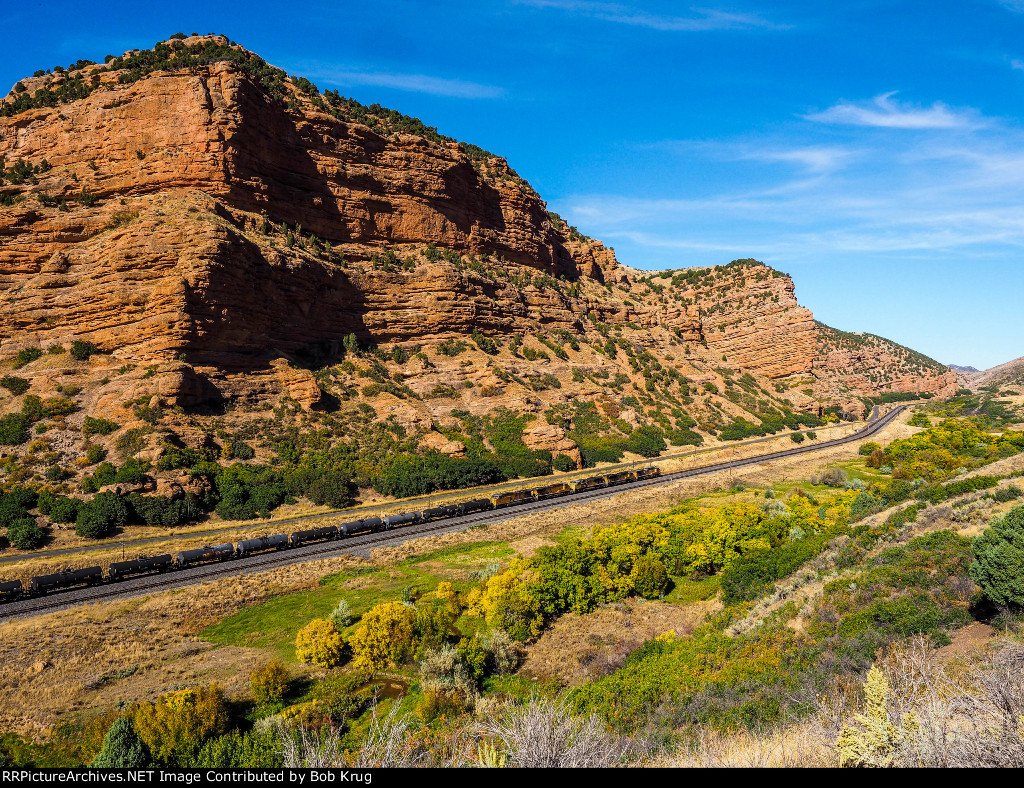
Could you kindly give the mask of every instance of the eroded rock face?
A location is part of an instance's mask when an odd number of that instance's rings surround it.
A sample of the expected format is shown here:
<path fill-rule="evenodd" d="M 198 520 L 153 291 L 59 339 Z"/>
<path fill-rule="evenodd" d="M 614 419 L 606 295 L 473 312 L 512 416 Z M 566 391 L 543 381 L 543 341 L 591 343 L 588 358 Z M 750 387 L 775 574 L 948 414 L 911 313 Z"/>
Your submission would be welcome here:
<path fill-rule="evenodd" d="M 818 397 L 854 406 L 857 396 L 871 397 L 890 392 L 913 393 L 929 393 L 944 397 L 953 395 L 961 385 L 956 372 L 933 360 L 887 339 L 868 334 L 855 334 L 841 331 L 819 324 L 817 332 L 817 345 L 813 372 L 817 380 L 814 389 Z"/>
<path fill-rule="evenodd" d="M 363 345 L 468 340 L 473 332 L 500 337 L 565 333 L 579 338 L 588 354 L 571 353 L 571 365 L 503 358 L 504 377 L 491 367 L 460 368 L 452 380 L 438 380 L 427 365 L 403 367 L 401 383 L 422 399 L 443 385 L 457 383 L 469 411 L 479 414 L 499 406 L 530 412 L 602 394 L 603 381 L 636 374 L 622 359 L 606 365 L 607 345 L 627 325 L 629 342 L 695 383 L 718 381 L 718 365 L 750 372 L 760 380 L 814 374 L 828 381 L 829 397 L 894 390 L 947 390 L 944 372 L 932 370 L 878 384 L 874 361 L 816 350 L 821 335 L 810 312 L 797 303 L 791 278 L 751 260 L 668 281 L 619 266 L 612 250 L 564 225 L 500 157 L 472 160 L 459 145 L 407 134 L 388 134 L 326 114 L 293 88 L 290 109 L 274 102 L 232 63 L 218 62 L 189 71 L 160 72 L 122 86 L 115 71 L 96 74 L 101 86 L 81 101 L 0 118 L 0 158 L 50 166 L 21 184 L 0 185 L 16 201 L 0 210 L 0 355 L 84 339 L 112 355 L 111 370 L 82 396 L 90 412 L 113 413 L 130 401 L 190 411 L 290 397 L 307 410 L 329 407 L 312 369 L 320 357 L 336 358 L 351 334 Z M 382 419 L 391 417 L 409 433 L 426 432 L 453 408 L 443 400 L 389 398 L 387 379 L 368 395 Z M 529 445 L 580 459 L 572 441 L 535 423 Z M 52 75 L 25 81 L 29 91 L 64 78 Z"/>
<path fill-rule="evenodd" d="M 575 442 L 567 437 L 564 430 L 556 425 L 535 421 L 527 425 L 524 430 L 523 441 L 530 449 L 551 452 L 552 456 L 565 455 L 571 457 L 577 468 L 582 467 L 582 460 L 580 451 Z"/>

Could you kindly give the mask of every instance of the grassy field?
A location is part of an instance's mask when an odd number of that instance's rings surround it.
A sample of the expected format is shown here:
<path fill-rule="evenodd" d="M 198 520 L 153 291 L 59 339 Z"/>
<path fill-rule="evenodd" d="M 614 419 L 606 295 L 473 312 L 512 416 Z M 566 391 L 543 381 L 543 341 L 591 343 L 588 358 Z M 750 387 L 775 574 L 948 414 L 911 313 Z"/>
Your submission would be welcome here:
<path fill-rule="evenodd" d="M 504 542 L 483 542 L 475 544 L 444 548 L 400 562 L 394 566 L 381 569 L 362 567 L 324 576 L 316 589 L 283 595 L 242 610 L 219 623 L 206 628 L 200 634 L 203 639 L 216 644 L 260 648 L 285 661 L 295 662 L 295 638 L 299 629 L 314 618 L 327 618 L 341 599 L 347 600 L 356 618 L 375 605 L 431 591 L 442 581 L 452 582 L 458 590 L 465 590 L 476 584 L 475 574 L 510 557 L 516 552 Z M 354 623 L 342 631 L 347 636 L 356 628 Z M 469 625 L 465 634 L 472 634 L 473 628 Z"/>

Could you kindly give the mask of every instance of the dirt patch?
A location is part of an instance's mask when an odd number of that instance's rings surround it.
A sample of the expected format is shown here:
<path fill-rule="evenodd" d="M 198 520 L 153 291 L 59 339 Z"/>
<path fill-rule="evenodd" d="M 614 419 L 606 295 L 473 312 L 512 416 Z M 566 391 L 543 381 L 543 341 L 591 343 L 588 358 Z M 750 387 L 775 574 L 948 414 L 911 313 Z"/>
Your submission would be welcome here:
<path fill-rule="evenodd" d="M 509 547 L 515 551 L 521 558 L 529 558 L 533 556 L 540 547 L 549 546 L 553 546 L 557 543 L 552 540 L 541 536 L 534 535 L 510 543 Z"/>
<path fill-rule="evenodd" d="M 527 656 L 519 673 L 529 679 L 545 680 L 555 679 L 571 686 L 576 686 L 609 674 L 620 668 L 629 654 L 643 643 L 672 630 L 679 637 L 687 636 L 704 620 L 707 614 L 722 608 L 717 600 L 681 605 L 674 605 L 635 599 L 630 599 L 602 606 L 589 615 L 566 614 L 557 619 L 535 644 L 528 647 Z"/>
<path fill-rule="evenodd" d="M 951 643 L 937 650 L 936 657 L 941 663 L 948 662 L 956 657 L 975 655 L 986 647 L 997 633 L 993 627 L 980 622 L 974 622 L 959 629 L 951 635 Z"/>

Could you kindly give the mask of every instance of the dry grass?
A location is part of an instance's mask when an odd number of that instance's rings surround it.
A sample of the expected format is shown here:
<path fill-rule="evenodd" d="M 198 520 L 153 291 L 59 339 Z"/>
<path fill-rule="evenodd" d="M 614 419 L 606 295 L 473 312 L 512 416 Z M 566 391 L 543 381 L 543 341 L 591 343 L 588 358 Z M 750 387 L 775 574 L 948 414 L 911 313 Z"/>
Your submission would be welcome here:
<path fill-rule="evenodd" d="M 630 653 L 644 643 L 673 629 L 678 637 L 688 636 L 704 619 L 708 613 L 721 609 L 721 604 L 716 600 L 679 605 L 631 599 L 602 606 L 592 613 L 582 616 L 571 612 L 560 616 L 527 651 L 527 657 L 519 673 L 527 678 L 542 680 L 555 679 L 572 687 L 608 675 L 621 667 Z"/>
<path fill-rule="evenodd" d="M 315 587 L 322 576 L 365 562 L 347 555 L 125 600 L 89 605 L 38 617 L 0 623 L 0 695 L 6 702 L 0 713 L 0 727 L 9 731 L 42 732 L 64 720 L 89 714 L 89 710 L 150 696 L 185 683 L 220 682 L 230 692 L 243 692 L 249 669 L 265 657 L 258 649 L 215 647 L 195 637 L 202 628 L 274 596 Z M 372 563 L 387 565 L 443 547 L 486 541 L 519 542 L 522 547 L 538 545 L 570 526 L 587 534 L 594 526 L 613 524 L 637 514 L 670 508 L 685 499 L 732 486 L 738 476 L 731 471 L 623 493 L 601 500 L 518 517 L 482 528 L 414 540 L 399 546 L 373 550 Z M 566 638 L 574 644 L 582 637 L 596 662 L 622 647 L 610 642 L 613 630 L 627 620 L 638 638 L 647 638 L 673 628 L 682 635 L 700 611 L 639 602 L 628 607 L 622 620 L 597 618 L 593 628 L 566 626 Z M 743 468 L 742 479 L 748 484 L 766 485 L 813 474 L 830 457 L 847 459 L 856 444 L 784 462 Z M 37 559 L 5 568 L 4 575 L 36 574 L 51 568 L 104 564 L 103 557 L 121 556 L 117 544 L 109 553 L 93 554 L 79 563 L 78 558 Z M 116 678 L 116 672 L 138 667 L 130 682 Z M 534 660 L 552 661 L 541 648 Z M 184 539 L 173 543 L 176 550 L 193 543 Z M 591 635 L 602 637 L 602 644 L 590 643 Z M 566 679 L 576 681 L 574 670 L 566 672 Z M 893 424 L 885 432 L 900 429 Z"/>
<path fill-rule="evenodd" d="M 217 648 L 195 637 L 202 628 L 272 596 L 315 587 L 322 576 L 363 562 L 347 556 L 239 576 L 133 599 L 84 606 L 37 617 L 0 623 L 0 694 L 6 701 L 0 713 L 0 727 L 7 730 L 39 733 L 90 708 L 108 707 L 116 701 L 146 698 L 181 685 L 218 681 L 229 692 L 243 692 L 250 670 L 265 657 L 256 649 Z M 118 681 L 117 672 L 137 668 L 130 681 Z"/>

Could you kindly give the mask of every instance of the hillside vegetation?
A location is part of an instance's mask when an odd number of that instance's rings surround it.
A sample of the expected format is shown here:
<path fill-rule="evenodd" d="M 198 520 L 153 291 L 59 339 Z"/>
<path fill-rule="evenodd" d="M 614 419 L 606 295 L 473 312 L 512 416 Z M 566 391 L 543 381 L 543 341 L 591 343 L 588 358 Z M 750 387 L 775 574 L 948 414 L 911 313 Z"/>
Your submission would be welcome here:
<path fill-rule="evenodd" d="M 609 527 L 565 531 L 525 556 L 502 542 L 471 542 L 406 558 L 389 566 L 363 566 L 324 576 L 312 590 L 275 597 L 241 610 L 203 630 L 206 640 L 258 655 L 248 690 L 232 699 L 216 686 L 198 684 L 78 719 L 84 735 L 36 743 L 9 735 L 0 746 L 17 763 L 85 763 L 114 751 L 114 734 L 163 765 L 202 766 L 373 762 L 384 737 L 394 765 L 610 765 L 618 763 L 705 763 L 751 756 L 751 747 L 769 747 L 771 737 L 804 747 L 787 761 L 819 765 L 1014 764 L 1015 733 L 988 727 L 943 727 L 961 714 L 957 703 L 927 706 L 930 689 L 945 680 L 987 720 L 1004 713 L 992 693 L 998 676 L 1006 691 L 1018 692 L 1020 675 L 1006 673 L 1021 648 L 1015 641 L 1023 595 L 1003 581 L 1020 542 L 1021 490 L 1023 434 L 1008 429 L 992 436 L 970 419 L 949 419 L 842 463 L 803 483 L 716 492 Z M 527 673 L 535 651 L 570 618 L 577 629 L 642 605 L 648 617 L 695 607 L 706 612 L 694 627 L 666 629 L 621 655 L 600 636 L 545 676 Z M 943 654 L 988 622 L 1007 634 L 990 652 L 955 652 L 975 666 L 969 674 L 947 674 Z M 575 661 L 589 665 L 589 679 L 566 686 L 559 671 Z M 869 738 L 874 719 L 896 721 L 886 740 Z M 131 698 L 132 671 L 114 679 Z M 943 746 L 914 732 L 943 736 Z M 858 697 L 863 683 L 867 706 L 862 714 Z M 544 740 L 545 725 L 563 733 Z"/>

